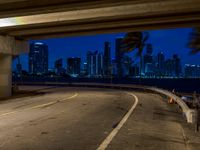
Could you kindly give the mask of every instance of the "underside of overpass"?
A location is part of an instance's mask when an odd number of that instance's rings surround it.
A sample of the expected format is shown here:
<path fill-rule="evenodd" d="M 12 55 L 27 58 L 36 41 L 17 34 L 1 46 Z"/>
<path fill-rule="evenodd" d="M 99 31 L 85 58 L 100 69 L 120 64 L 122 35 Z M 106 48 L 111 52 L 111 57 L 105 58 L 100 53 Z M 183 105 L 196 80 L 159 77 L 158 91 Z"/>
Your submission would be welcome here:
<path fill-rule="evenodd" d="M 0 97 L 2 97 L 10 95 L 11 79 L 10 81 L 11 67 L 11 56 L 24 52 L 28 52 L 28 42 L 25 40 L 69 36 L 85 35 L 120 32 L 125 32 L 141 30 L 146 30 L 166 28 L 183 27 L 194 27 L 200 25 L 200 0 L 122 0 L 95 0 L 97 1 L 89 0 L 23 0 L 0 0 L 0 66 L 4 71 L 0 71 L 0 92 Z"/>

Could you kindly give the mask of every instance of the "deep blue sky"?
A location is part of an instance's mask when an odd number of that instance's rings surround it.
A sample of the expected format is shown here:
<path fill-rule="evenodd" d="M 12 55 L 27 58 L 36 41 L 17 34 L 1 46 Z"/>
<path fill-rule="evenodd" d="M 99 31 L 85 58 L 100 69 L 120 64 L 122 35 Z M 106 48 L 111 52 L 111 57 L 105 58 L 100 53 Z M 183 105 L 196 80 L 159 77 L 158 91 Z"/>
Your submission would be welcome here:
<path fill-rule="evenodd" d="M 104 46 L 104 42 L 106 41 L 110 41 L 112 46 L 111 51 L 112 51 L 112 55 L 114 58 L 115 44 L 115 38 L 120 37 L 121 37 L 126 33 L 119 33 L 115 34 L 109 34 L 95 35 L 87 36 L 71 37 L 61 38 L 42 40 L 35 40 L 37 41 L 46 43 L 49 47 L 49 67 L 53 69 L 54 63 L 54 61 L 59 58 L 63 58 L 64 60 L 65 67 L 66 65 L 66 58 L 69 57 L 81 57 L 83 62 L 85 61 L 86 53 L 89 50 L 93 51 L 97 50 L 103 52 Z M 171 29 L 161 30 L 147 31 L 150 33 L 150 37 L 148 41 L 148 42 L 153 44 L 153 48 L 154 52 L 152 53 L 156 54 L 161 51 L 162 51 L 166 54 L 164 55 L 168 58 L 173 56 L 172 55 L 176 53 L 177 54 L 181 57 L 182 63 L 183 64 L 189 63 L 192 64 L 200 64 L 200 54 L 198 54 L 194 56 L 189 55 L 189 50 L 187 46 L 189 35 L 193 29 L 189 28 L 180 28 L 178 29 Z M 29 55 L 25 54 L 20 56 L 21 62 L 23 66 L 23 69 L 28 69 L 28 56 Z M 17 62 L 13 63 L 13 67 L 15 68 L 16 63 Z M 133 56 L 133 54 L 129 55 Z"/>

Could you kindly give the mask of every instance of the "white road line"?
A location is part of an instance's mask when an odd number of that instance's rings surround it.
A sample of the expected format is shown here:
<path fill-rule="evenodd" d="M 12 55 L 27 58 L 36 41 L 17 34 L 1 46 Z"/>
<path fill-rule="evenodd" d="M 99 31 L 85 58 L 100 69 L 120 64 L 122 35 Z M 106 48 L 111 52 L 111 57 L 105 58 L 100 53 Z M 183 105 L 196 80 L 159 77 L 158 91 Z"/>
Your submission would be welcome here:
<path fill-rule="evenodd" d="M 127 120 L 132 113 L 133 111 L 136 107 L 138 102 L 138 98 L 137 96 L 133 94 L 128 92 L 128 94 L 129 94 L 134 97 L 134 99 L 135 101 L 133 105 L 126 115 L 125 115 L 117 126 L 117 127 L 112 130 L 112 131 L 100 145 L 97 149 L 98 150 L 105 150 L 108 146 L 112 140 L 116 135 Z"/>

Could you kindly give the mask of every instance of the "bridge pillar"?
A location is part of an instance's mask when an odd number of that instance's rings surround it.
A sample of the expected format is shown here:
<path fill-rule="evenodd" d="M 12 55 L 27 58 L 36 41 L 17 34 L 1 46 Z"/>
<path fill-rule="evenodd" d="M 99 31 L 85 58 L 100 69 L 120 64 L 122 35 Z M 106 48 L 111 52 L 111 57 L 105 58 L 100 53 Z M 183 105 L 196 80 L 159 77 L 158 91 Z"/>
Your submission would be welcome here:
<path fill-rule="evenodd" d="M 11 96 L 11 92 L 12 80 L 12 73 L 11 69 L 12 70 L 11 66 L 12 62 L 12 56 L 8 54 L 0 54 L 0 98 L 4 98 L 10 96 Z"/>
<path fill-rule="evenodd" d="M 8 36 L 0 36 L 0 99 L 3 98 L 10 96 L 11 96 L 12 82 L 12 56 L 21 54 L 29 51 L 29 45 L 27 41 L 20 40 L 16 40 L 14 37 Z"/>

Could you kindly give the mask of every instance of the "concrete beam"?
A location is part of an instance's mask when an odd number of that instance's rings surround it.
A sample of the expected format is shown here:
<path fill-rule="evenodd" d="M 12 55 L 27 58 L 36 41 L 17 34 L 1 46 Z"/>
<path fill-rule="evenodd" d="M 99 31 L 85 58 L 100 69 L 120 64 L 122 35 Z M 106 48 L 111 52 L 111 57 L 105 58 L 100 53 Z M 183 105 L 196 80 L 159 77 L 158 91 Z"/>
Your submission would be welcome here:
<path fill-rule="evenodd" d="M 103 33 L 122 32 L 133 30 L 139 30 L 154 29 L 176 27 L 186 27 L 199 25 L 200 15 L 200 0 L 169 0 L 163 1 L 157 0 L 145 1 L 147 0 L 137 1 L 127 0 L 120 4 L 118 0 L 116 4 L 105 6 L 107 5 L 92 6 L 91 1 L 87 1 L 91 7 L 86 7 L 86 5 L 84 9 L 78 9 L 75 7 L 70 10 L 63 10 L 59 12 L 19 16 L 17 17 L 4 18 L 0 19 L 0 33 L 13 36 L 19 37 L 23 39 L 28 39 L 41 37 L 69 35 L 80 35 L 77 33 L 84 34 L 90 34 L 97 33 L 103 31 Z M 100 3 L 100 0 L 97 2 Z"/>
<path fill-rule="evenodd" d="M 177 17 L 175 16 L 159 17 L 138 19 L 122 20 L 121 21 L 115 20 L 107 22 L 94 22 L 83 24 L 64 25 L 60 26 L 53 26 L 42 28 L 24 29 L 18 30 L 8 31 L 8 34 L 14 36 L 23 36 L 23 38 L 28 39 L 40 39 L 45 38 L 71 36 L 86 35 L 97 34 L 108 33 L 123 32 L 138 31 L 149 30 L 165 28 L 189 27 L 193 27 L 200 26 L 200 19 L 199 15 L 192 15 L 188 16 L 180 16 L 177 20 Z"/>
<path fill-rule="evenodd" d="M 28 41 L 18 40 L 17 41 L 14 37 L 8 36 L 0 36 L 0 54 L 19 55 L 17 54 L 23 53 L 27 53 L 29 50 L 29 45 Z"/>
<path fill-rule="evenodd" d="M 58 12 L 52 13 L 34 15 L 5 18 L 0 19 L 0 28 L 13 27 L 21 26 L 34 25 L 40 24 L 40 26 L 43 24 L 49 24 L 54 23 L 65 22 L 81 20 L 87 20 L 87 21 L 91 19 L 99 20 L 111 18 L 117 18 L 121 19 L 129 17 L 146 17 L 156 15 L 162 16 L 163 15 L 167 16 L 166 15 L 182 13 L 193 13 L 200 12 L 199 7 L 200 9 L 200 1 L 198 0 L 175 0 L 171 1 L 167 0 L 169 1 L 163 1 L 148 3 L 123 5 L 117 6 L 106 7 L 89 9 Z"/>
<path fill-rule="evenodd" d="M 11 63 L 12 65 L 12 56 L 7 54 L 0 54 L 0 99 L 3 98 L 10 96 L 11 96 L 12 82 Z"/>
<path fill-rule="evenodd" d="M 54 1 L 46 0 L 36 0 L 32 1 L 28 0 L 20 0 L 18 1 L 12 0 L 12 2 L 8 0 L 7 1 L 1 0 L 0 3 L 0 18 L 11 17 L 16 16 L 20 16 L 37 14 L 41 14 L 55 12 L 69 11 L 73 10 L 77 10 L 93 8 L 102 7 L 115 6 L 123 4 L 136 3 L 146 3 L 150 1 L 151 0 L 122 0 L 124 1 L 118 0 L 83 0 L 58 0 Z M 156 1 L 161 1 L 159 0 L 158 0 Z M 154 1 L 156 0 L 152 0 Z"/>

